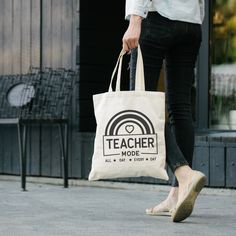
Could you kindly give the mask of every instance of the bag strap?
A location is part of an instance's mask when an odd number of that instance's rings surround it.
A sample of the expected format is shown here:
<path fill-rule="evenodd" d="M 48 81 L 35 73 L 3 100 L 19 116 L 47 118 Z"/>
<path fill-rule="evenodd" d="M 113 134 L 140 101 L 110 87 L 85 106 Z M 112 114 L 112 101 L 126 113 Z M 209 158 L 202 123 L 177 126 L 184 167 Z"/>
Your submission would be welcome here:
<path fill-rule="evenodd" d="M 143 62 L 142 54 L 141 52 L 140 45 L 138 45 L 137 52 L 138 50 L 138 54 L 136 66 L 135 85 L 135 91 L 145 91 L 144 73 Z M 122 49 L 120 53 L 114 69 L 112 74 L 109 88 L 109 92 L 112 92 L 112 83 L 118 68 L 118 70 L 116 84 L 115 91 L 120 91 L 120 87 L 121 75 L 122 65 L 123 57 L 126 53 L 127 52 Z"/>
<path fill-rule="evenodd" d="M 137 49 L 138 53 L 136 67 L 135 84 L 135 91 L 145 91 L 145 83 L 144 72 L 143 59 L 140 46 L 139 44 Z"/>

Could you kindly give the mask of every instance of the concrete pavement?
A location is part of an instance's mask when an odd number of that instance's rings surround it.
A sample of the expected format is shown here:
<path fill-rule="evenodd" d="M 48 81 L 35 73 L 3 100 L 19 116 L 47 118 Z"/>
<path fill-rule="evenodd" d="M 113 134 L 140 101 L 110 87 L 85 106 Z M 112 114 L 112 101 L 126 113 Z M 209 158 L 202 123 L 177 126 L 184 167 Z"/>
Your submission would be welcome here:
<path fill-rule="evenodd" d="M 197 200 L 192 215 L 187 219 L 181 223 L 173 223 L 169 217 L 153 216 L 148 216 L 144 214 L 145 208 L 150 207 L 164 199 L 170 186 L 156 185 L 124 183 L 118 183 L 102 181 L 93 182 L 89 182 L 85 180 L 70 180 L 70 186 L 67 190 L 62 187 L 62 182 L 60 179 L 40 178 L 28 178 L 27 185 L 28 191 L 24 192 L 20 190 L 20 186 L 19 177 L 4 176 L 0 176 L 0 236 L 93 236 L 170 236 L 174 235 L 189 236 L 199 235 L 204 236 L 236 236 L 236 190 L 214 189 L 204 188 Z"/>

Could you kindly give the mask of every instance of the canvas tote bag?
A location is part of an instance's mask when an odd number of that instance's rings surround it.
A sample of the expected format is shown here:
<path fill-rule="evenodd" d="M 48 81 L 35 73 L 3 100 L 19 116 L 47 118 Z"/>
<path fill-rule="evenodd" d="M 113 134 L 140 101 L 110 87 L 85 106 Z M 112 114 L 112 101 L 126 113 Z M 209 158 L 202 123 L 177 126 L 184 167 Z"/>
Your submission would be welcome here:
<path fill-rule="evenodd" d="M 166 156 L 164 132 L 165 116 L 165 92 L 145 91 L 143 61 L 140 46 L 138 46 L 138 54 L 136 72 L 135 87 L 135 91 L 120 91 L 121 74 L 122 66 L 122 61 L 125 51 L 122 50 L 120 54 L 112 75 L 108 92 L 93 95 L 93 99 L 94 111 L 97 124 L 94 145 L 94 150 L 92 158 L 92 164 L 88 179 L 91 181 L 102 179 L 107 179 L 129 177 L 136 177 L 147 176 L 161 179 L 168 180 L 168 176 L 166 170 Z M 115 91 L 112 91 L 112 82 L 117 72 L 117 78 Z"/>

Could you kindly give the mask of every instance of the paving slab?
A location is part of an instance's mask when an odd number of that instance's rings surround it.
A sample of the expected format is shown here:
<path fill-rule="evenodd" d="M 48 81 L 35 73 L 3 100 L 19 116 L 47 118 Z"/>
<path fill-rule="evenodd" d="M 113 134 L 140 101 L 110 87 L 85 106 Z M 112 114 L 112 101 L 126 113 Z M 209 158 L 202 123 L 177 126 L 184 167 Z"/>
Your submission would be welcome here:
<path fill-rule="evenodd" d="M 26 183 L 28 191 L 21 191 L 19 187 L 20 183 L 17 179 L 9 180 L 0 177 L 0 236 L 91 236 L 162 236 L 182 235 L 191 236 L 195 235 L 208 236 L 236 236 L 236 190 L 214 189 L 204 189 L 197 199 L 194 210 L 191 216 L 181 223 L 173 223 L 170 217 L 152 216 L 145 215 L 145 208 L 152 206 L 164 199 L 167 194 L 169 186 L 106 182 L 100 182 L 92 183 L 88 181 L 70 181 L 70 186 L 67 190 L 60 184 L 33 183 L 37 180 Z"/>

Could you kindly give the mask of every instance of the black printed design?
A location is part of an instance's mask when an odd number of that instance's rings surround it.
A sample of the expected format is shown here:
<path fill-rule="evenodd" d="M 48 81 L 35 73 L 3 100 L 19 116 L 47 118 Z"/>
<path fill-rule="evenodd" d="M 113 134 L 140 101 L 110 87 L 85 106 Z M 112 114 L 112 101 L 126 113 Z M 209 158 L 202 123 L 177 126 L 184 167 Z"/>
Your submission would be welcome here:
<path fill-rule="evenodd" d="M 103 152 L 104 156 L 110 156 L 119 155 L 123 157 L 128 156 L 133 156 L 129 153 L 144 154 L 158 154 L 157 143 L 157 134 L 151 121 L 146 115 L 138 111 L 134 110 L 126 110 L 118 113 L 113 116 L 109 121 L 105 129 L 105 134 L 103 137 Z"/>

